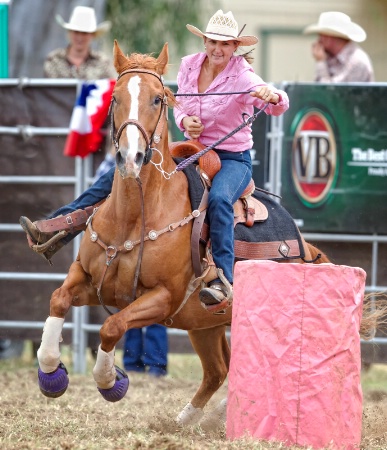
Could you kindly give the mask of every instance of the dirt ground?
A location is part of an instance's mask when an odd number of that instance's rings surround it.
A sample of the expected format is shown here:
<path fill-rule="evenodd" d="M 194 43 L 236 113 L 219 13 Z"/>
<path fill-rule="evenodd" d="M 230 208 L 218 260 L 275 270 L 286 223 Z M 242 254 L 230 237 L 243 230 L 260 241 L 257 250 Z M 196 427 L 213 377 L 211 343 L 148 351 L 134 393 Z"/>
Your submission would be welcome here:
<path fill-rule="evenodd" d="M 216 431 L 205 432 L 198 426 L 179 429 L 174 422 L 176 416 L 194 394 L 199 384 L 200 368 L 194 356 L 187 355 L 180 357 L 173 355 L 170 360 L 170 370 L 167 377 L 157 379 L 147 375 L 129 374 L 130 384 L 128 392 L 124 399 L 116 403 L 106 402 L 98 392 L 91 374 L 82 375 L 70 373 L 70 384 L 66 393 L 58 399 L 48 399 L 40 393 L 37 383 L 37 369 L 28 364 L 21 367 L 0 365 L 0 416 L 0 449 L 38 450 L 70 450 L 153 449 L 186 450 L 283 449 L 287 447 L 280 443 L 270 443 L 254 440 L 227 441 L 224 427 Z M 361 449 L 387 450 L 387 370 L 384 375 L 368 375 L 367 387 L 364 394 L 363 435 Z M 223 386 L 208 405 L 214 407 L 226 396 L 228 386 Z"/>

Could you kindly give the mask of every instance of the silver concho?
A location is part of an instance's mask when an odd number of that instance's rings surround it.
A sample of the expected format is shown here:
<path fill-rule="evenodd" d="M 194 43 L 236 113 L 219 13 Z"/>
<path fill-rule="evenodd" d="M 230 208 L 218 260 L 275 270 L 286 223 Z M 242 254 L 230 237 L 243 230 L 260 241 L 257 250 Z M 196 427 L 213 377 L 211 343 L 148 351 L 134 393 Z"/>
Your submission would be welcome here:
<path fill-rule="evenodd" d="M 154 135 L 153 138 L 154 143 L 158 144 L 160 142 L 161 138 L 161 136 L 159 135 Z"/>
<path fill-rule="evenodd" d="M 124 248 L 129 251 L 133 249 L 134 247 L 134 245 L 132 241 L 128 240 L 124 242 Z"/>
<path fill-rule="evenodd" d="M 192 216 L 195 217 L 195 218 L 200 216 L 200 211 L 198 210 L 193 210 L 192 212 Z"/>
<path fill-rule="evenodd" d="M 90 238 L 92 242 L 96 242 L 98 238 L 98 234 L 97 233 L 93 231 L 90 236 Z"/>
<path fill-rule="evenodd" d="M 157 239 L 158 235 L 157 237 L 157 232 L 155 230 L 151 230 L 148 234 L 149 239 L 153 241 Z"/>
<path fill-rule="evenodd" d="M 288 256 L 290 252 L 290 247 L 286 242 L 282 241 L 279 247 L 279 252 L 284 256 Z"/>

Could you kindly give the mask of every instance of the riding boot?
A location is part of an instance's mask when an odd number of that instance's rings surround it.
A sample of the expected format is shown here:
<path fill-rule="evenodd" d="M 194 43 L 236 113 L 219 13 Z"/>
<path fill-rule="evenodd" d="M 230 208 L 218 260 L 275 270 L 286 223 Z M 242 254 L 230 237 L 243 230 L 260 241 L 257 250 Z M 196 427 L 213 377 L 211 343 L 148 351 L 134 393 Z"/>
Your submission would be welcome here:
<path fill-rule="evenodd" d="M 39 254 L 51 264 L 51 259 L 54 254 L 80 232 L 86 230 L 86 225 L 91 216 L 96 212 L 98 208 L 106 199 L 103 200 L 94 205 L 85 207 L 84 209 L 78 209 L 66 215 L 59 215 L 54 218 L 32 222 L 25 216 L 20 217 L 19 222 L 23 229 L 27 235 L 27 240 L 29 245 L 32 250 Z M 68 235 L 70 235 L 65 242 L 61 241 Z"/>
<path fill-rule="evenodd" d="M 215 305 L 220 303 L 227 298 L 232 298 L 232 285 L 228 288 L 218 279 L 211 282 L 207 287 L 202 289 L 199 293 L 199 298 L 202 303 L 208 306 Z"/>
<path fill-rule="evenodd" d="M 61 241 L 68 233 L 67 231 L 63 230 L 56 232 L 46 232 L 39 229 L 36 222 L 31 222 L 26 216 L 20 216 L 19 222 L 25 232 L 26 232 L 28 244 L 30 248 L 52 264 L 51 259 L 56 252 L 62 248 L 65 244 Z"/>

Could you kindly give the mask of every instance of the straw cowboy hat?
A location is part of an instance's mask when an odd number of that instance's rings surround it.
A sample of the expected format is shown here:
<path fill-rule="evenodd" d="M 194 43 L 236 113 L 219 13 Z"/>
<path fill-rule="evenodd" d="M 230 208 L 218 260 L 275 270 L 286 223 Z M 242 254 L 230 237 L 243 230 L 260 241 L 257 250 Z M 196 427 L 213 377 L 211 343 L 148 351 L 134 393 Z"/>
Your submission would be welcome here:
<path fill-rule="evenodd" d="M 56 17 L 57 22 L 64 28 L 68 30 L 89 33 L 94 33 L 98 36 L 105 33 L 110 30 L 111 26 L 111 22 L 107 21 L 103 22 L 97 25 L 96 15 L 93 7 L 76 6 L 73 11 L 69 22 L 67 24 L 64 20 L 59 14 Z"/>
<path fill-rule="evenodd" d="M 366 38 L 366 33 L 362 27 L 351 21 L 351 18 L 346 14 L 339 12 L 325 12 L 321 13 L 317 24 L 312 24 L 304 29 L 304 34 L 314 34 L 314 33 L 343 38 L 356 42 L 363 42 Z"/>
<path fill-rule="evenodd" d="M 225 14 L 224 14 L 222 10 L 218 10 L 210 19 L 205 32 L 200 31 L 199 29 L 192 25 L 187 24 L 186 26 L 189 31 L 196 35 L 201 37 L 205 36 L 208 38 L 220 41 L 236 40 L 243 46 L 250 46 L 255 44 L 258 42 L 258 38 L 254 36 L 244 35 L 238 35 L 238 25 L 231 11 Z"/>

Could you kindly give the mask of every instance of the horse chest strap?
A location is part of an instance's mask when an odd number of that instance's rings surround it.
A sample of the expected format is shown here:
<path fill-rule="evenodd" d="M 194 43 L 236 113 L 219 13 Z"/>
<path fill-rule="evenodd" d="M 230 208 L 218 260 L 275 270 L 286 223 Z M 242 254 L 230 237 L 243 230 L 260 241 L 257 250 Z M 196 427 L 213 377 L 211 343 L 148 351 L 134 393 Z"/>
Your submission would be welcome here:
<path fill-rule="evenodd" d="M 109 246 L 105 249 L 106 255 L 106 266 L 110 266 L 111 263 L 117 255 L 118 251 L 118 249 L 114 246 Z"/>

